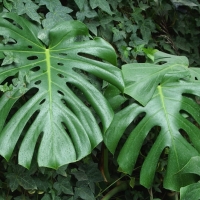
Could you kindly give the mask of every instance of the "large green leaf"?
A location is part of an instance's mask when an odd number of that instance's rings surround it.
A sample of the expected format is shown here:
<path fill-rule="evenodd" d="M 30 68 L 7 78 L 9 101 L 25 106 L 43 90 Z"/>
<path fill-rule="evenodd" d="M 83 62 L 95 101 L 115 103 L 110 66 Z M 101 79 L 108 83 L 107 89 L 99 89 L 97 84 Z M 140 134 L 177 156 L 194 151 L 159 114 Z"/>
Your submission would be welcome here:
<path fill-rule="evenodd" d="M 176 75 L 177 71 L 173 74 L 171 70 L 170 73 L 164 75 L 163 80 L 157 85 L 153 95 L 148 102 L 145 107 L 143 107 L 137 103 L 133 103 L 117 113 L 105 135 L 105 143 L 111 152 L 114 153 L 117 147 L 121 138 L 124 133 L 128 134 L 127 138 L 120 150 L 118 157 L 118 161 L 120 169 L 127 173 L 131 174 L 135 165 L 142 146 L 145 139 L 151 131 L 153 127 L 160 127 L 159 133 L 145 159 L 141 169 L 140 179 L 140 183 L 149 189 L 152 185 L 154 177 L 158 164 L 159 158 L 164 150 L 169 148 L 167 170 L 164 179 L 164 187 L 172 190 L 179 191 L 180 187 L 184 186 L 194 181 L 194 175 L 188 174 L 178 173 L 186 164 L 190 159 L 191 157 L 199 155 L 200 149 L 199 141 L 200 141 L 199 129 L 181 113 L 185 113 L 194 119 L 196 122 L 200 123 L 200 105 L 190 97 L 194 95 L 200 96 L 199 82 L 190 82 L 185 80 L 177 79 L 178 75 Z M 127 128 L 140 114 L 141 120 L 130 133 Z M 137 71 L 132 73 L 133 80 L 137 79 Z M 125 81 L 130 80 L 130 75 L 126 76 L 125 72 Z M 148 95 L 148 92 L 153 92 L 151 91 L 145 90 L 143 96 Z M 143 81 L 142 73 L 140 73 L 140 77 Z M 183 133 L 183 129 L 186 134 L 187 132 L 187 137 Z M 151 80 L 157 81 L 157 77 Z M 144 77 L 147 75 L 144 71 Z M 140 91 L 139 95 L 143 93 Z"/>
<path fill-rule="evenodd" d="M 89 154 L 95 146 L 99 144 L 102 140 L 102 134 L 109 126 L 113 117 L 113 112 L 110 106 L 99 90 L 84 77 L 91 74 L 103 79 L 121 89 L 123 89 L 123 81 L 120 70 L 114 66 L 116 63 L 116 55 L 113 48 L 106 42 L 98 37 L 93 40 L 88 40 L 88 31 L 85 25 L 77 21 L 65 22 L 53 28 L 49 34 L 49 45 L 46 47 L 37 37 L 37 33 L 41 30 L 25 19 L 13 14 L 3 14 L 0 19 L 0 35 L 11 38 L 0 45 L 0 58 L 4 59 L 0 68 L 0 82 L 6 91 L 6 85 L 9 85 L 8 91 L 2 94 L 0 98 L 0 154 L 8 160 L 11 156 L 14 149 L 19 140 L 19 152 L 18 156 L 19 164 L 29 168 L 31 163 L 34 151 L 37 155 L 39 166 L 44 166 L 56 168 L 67 163 L 74 162 Z M 94 110 L 102 123 L 102 130 L 98 127 L 99 120 L 93 116 Z"/>

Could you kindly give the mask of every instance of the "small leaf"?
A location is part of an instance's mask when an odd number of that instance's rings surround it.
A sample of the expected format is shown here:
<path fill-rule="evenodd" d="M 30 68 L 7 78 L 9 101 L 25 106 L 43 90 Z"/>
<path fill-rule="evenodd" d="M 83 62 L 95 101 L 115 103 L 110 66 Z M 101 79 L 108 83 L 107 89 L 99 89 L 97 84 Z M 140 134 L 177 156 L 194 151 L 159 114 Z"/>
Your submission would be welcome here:
<path fill-rule="evenodd" d="M 16 190 L 20 184 L 25 190 L 36 190 L 37 188 L 37 187 L 33 179 L 29 174 L 29 171 L 25 171 L 25 168 L 24 168 L 20 166 L 15 166 L 13 172 L 11 172 L 7 173 L 6 177 L 8 181 L 12 192 Z"/>
<path fill-rule="evenodd" d="M 114 27 L 113 27 L 112 31 L 114 35 L 113 36 L 113 42 L 115 42 L 122 39 L 126 38 L 126 34 L 125 31 L 121 31 Z"/>
<path fill-rule="evenodd" d="M 61 6 L 62 5 L 60 1 L 58 0 L 40 0 L 39 6 L 40 5 L 46 5 L 47 8 L 50 12 L 54 12 L 52 11 L 56 8 L 54 7 Z"/>
<path fill-rule="evenodd" d="M 9 11 L 11 11 L 13 7 L 13 3 L 6 0 L 3 0 L 3 4 L 5 8 Z"/>
<path fill-rule="evenodd" d="M 40 23 L 40 19 L 41 17 L 37 12 L 37 8 L 38 10 L 39 6 L 30 0 L 18 0 L 14 1 L 14 8 L 15 8 L 18 15 L 27 14 L 30 18 L 31 19 L 38 22 L 39 23 Z"/>
<path fill-rule="evenodd" d="M 62 6 L 61 2 L 58 0 L 40 0 L 40 1 L 39 5 L 42 6 L 40 5 L 44 5 L 50 10 L 48 11 L 52 12 L 54 8 L 58 6 Z"/>
<path fill-rule="evenodd" d="M 56 170 L 56 173 L 61 175 L 65 177 L 67 177 L 66 168 L 67 170 L 68 165 L 64 165 L 60 167 Z"/>
<path fill-rule="evenodd" d="M 114 13 L 110 10 L 110 6 L 109 3 L 105 0 L 90 0 L 90 5 L 92 9 L 95 9 L 97 7 L 101 8 L 101 9 L 111 15 Z"/>
<path fill-rule="evenodd" d="M 152 60 L 154 63 L 154 54 L 158 51 L 155 49 L 148 48 L 144 48 L 142 49 L 145 54 L 146 54 L 148 58 Z"/>
<path fill-rule="evenodd" d="M 79 187 L 75 187 L 75 198 L 79 197 L 83 199 L 84 200 L 95 200 L 95 199 L 94 195 L 89 187 L 83 185 Z"/>
<path fill-rule="evenodd" d="M 86 0 L 74 0 L 76 4 L 79 8 L 81 11 L 84 7 L 84 5 Z"/>
<path fill-rule="evenodd" d="M 57 191 L 58 195 L 59 195 L 63 192 L 65 194 L 67 194 L 72 195 L 73 193 L 72 187 L 70 181 L 70 176 L 66 177 L 64 177 L 58 176 L 58 178 L 57 182 L 55 182 L 53 186 Z"/>
<path fill-rule="evenodd" d="M 51 196 L 49 194 L 45 194 L 42 198 L 41 200 L 52 200 Z"/>
<path fill-rule="evenodd" d="M 136 178 L 132 177 L 131 176 L 129 184 L 131 187 L 132 188 L 134 188 L 135 184 L 135 179 Z"/>
<path fill-rule="evenodd" d="M 12 64 L 15 60 L 13 53 L 14 52 L 9 51 L 5 51 L 4 53 L 5 57 L 1 65 L 2 66 Z"/>
<path fill-rule="evenodd" d="M 0 91 L 5 92 L 14 90 L 13 89 L 13 85 L 9 85 L 8 87 L 8 83 L 3 84 L 5 85 L 0 85 Z"/>
<path fill-rule="evenodd" d="M 40 20 L 41 16 L 37 13 L 37 9 L 40 7 L 31 1 L 29 1 L 25 3 L 25 8 L 24 6 L 25 12 L 30 18 L 31 19 L 39 23 L 41 23 Z"/>
<path fill-rule="evenodd" d="M 81 11 L 76 13 L 76 16 L 78 20 L 82 21 L 86 18 L 85 17 L 89 18 L 93 18 L 97 16 L 97 12 L 89 7 L 87 0 L 86 3 L 85 2 L 84 7 Z"/>
<path fill-rule="evenodd" d="M 143 40 L 147 42 L 150 40 L 151 36 L 152 29 L 153 30 L 155 29 L 155 25 L 150 18 L 148 18 L 144 20 L 143 21 L 140 25 L 140 29 L 142 36 Z"/>
<path fill-rule="evenodd" d="M 78 181 L 83 181 L 88 180 L 88 178 L 85 172 L 83 171 L 79 171 L 77 170 L 70 173 L 73 174 L 76 178 Z"/>
<path fill-rule="evenodd" d="M 103 181 L 103 178 L 99 170 L 98 169 L 98 165 L 95 163 L 90 163 L 86 165 L 85 165 L 82 167 L 81 168 L 85 170 L 85 172 L 87 175 L 89 181 L 92 182 L 96 182 L 94 183 L 98 182 Z"/>
<path fill-rule="evenodd" d="M 4 39 L 2 40 L 3 44 L 11 43 L 15 44 L 13 43 L 16 43 L 16 41 L 8 36 L 4 36 Z"/>
<path fill-rule="evenodd" d="M 141 0 L 139 4 L 140 9 L 144 11 L 148 8 L 149 8 L 149 5 L 148 4 L 144 4 Z"/>

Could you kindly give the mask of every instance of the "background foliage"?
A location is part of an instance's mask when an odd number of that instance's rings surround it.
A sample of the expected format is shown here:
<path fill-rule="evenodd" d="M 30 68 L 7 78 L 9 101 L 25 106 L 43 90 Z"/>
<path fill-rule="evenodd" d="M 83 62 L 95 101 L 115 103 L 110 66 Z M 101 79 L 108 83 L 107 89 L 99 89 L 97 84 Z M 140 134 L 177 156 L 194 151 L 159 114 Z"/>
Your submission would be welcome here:
<path fill-rule="evenodd" d="M 37 26 L 45 28 L 38 32 L 38 37 L 47 44 L 49 42 L 46 36 L 50 29 L 60 22 L 76 20 L 77 19 L 83 22 L 88 26 L 91 36 L 100 36 L 112 44 L 116 51 L 118 56 L 118 65 L 130 63 L 141 63 L 152 59 L 151 48 L 178 55 L 185 55 L 189 58 L 190 66 L 194 67 L 198 67 L 200 63 L 199 55 L 200 45 L 200 21 L 199 17 L 200 11 L 200 6 L 199 1 L 195 0 L 190 1 L 160 0 L 143 0 L 139 1 L 127 0 L 75 0 L 71 1 L 47 0 L 0 0 L 0 11 L 3 13 L 11 12 L 25 17 Z M 101 144 L 87 157 L 76 163 L 61 167 L 56 171 L 49 169 L 41 168 L 36 165 L 32 166 L 29 171 L 18 165 L 16 151 L 8 163 L 1 157 L 0 184 L 0 199 L 40 199 L 44 200 L 53 199 L 100 199 L 109 192 L 113 192 L 120 184 L 124 186 L 125 191 L 117 193 L 113 199 L 147 199 L 152 198 L 163 199 L 176 198 L 178 194 L 163 188 L 163 176 L 166 172 L 166 167 L 167 161 L 165 156 L 168 155 L 167 148 L 160 158 L 153 184 L 153 187 L 148 190 L 143 187 L 139 184 L 139 178 L 141 166 L 148 151 L 154 143 L 155 138 L 159 132 L 159 127 L 153 127 L 144 142 L 132 175 L 125 175 L 117 169 L 117 165 L 116 158 L 109 154 L 102 144 Z M 90 79 L 109 99 L 110 95 L 116 99 L 110 98 L 111 104 L 116 111 L 120 110 L 119 105 L 122 104 L 122 108 L 126 106 L 127 100 L 134 103 L 134 100 L 125 96 L 120 96 L 118 90 L 110 86 L 105 90 L 97 79 L 90 77 Z M 107 168 L 116 170 L 111 170 L 111 178 L 107 175 L 105 170 L 102 169 L 105 163 L 101 163 L 104 157 L 108 157 L 109 164 Z M 181 190 L 181 195 L 185 194 L 193 188 L 200 187 L 191 185 Z M 143 116 L 142 115 L 127 128 L 131 131 L 139 122 Z M 5 44 L 11 41 L 6 37 L 1 39 Z M 126 132 L 121 142 L 126 141 Z M 98 168 L 104 172 L 102 176 Z M 189 171 L 185 169 L 185 173 L 193 173 Z M 108 182 L 102 181 L 107 178 Z"/>

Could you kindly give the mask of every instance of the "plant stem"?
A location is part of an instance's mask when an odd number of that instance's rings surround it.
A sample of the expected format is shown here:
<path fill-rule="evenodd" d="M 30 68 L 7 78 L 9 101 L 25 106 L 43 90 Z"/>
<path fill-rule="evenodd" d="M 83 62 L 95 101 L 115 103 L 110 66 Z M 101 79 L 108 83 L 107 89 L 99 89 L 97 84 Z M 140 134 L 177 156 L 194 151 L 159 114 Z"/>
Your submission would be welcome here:
<path fill-rule="evenodd" d="M 153 200 L 153 196 L 152 189 L 151 187 L 148 191 L 150 195 L 150 200 Z"/>
<path fill-rule="evenodd" d="M 100 169 L 104 178 L 104 181 L 109 182 L 111 181 L 108 167 L 108 150 L 106 146 L 105 146 L 103 142 L 102 146 L 102 150 L 101 163 Z"/>
<path fill-rule="evenodd" d="M 125 176 L 127 175 L 125 174 L 118 179 L 113 182 L 107 187 L 96 196 L 96 198 L 106 191 L 107 190 L 121 179 Z"/>
<path fill-rule="evenodd" d="M 123 191 L 127 189 L 129 185 L 128 181 L 124 181 L 122 182 L 117 186 L 107 193 L 102 199 L 103 200 L 108 200 L 112 197 L 119 192 Z"/>
<path fill-rule="evenodd" d="M 177 192 L 171 192 L 173 193 L 169 193 L 168 196 L 170 200 L 179 200 L 179 193 Z"/>

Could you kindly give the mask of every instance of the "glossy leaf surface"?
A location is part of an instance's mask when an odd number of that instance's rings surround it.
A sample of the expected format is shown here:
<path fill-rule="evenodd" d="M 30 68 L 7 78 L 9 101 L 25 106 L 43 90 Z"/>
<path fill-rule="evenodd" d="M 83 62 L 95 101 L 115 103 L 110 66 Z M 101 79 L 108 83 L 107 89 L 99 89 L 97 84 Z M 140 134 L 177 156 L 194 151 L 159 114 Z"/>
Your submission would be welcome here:
<path fill-rule="evenodd" d="M 0 69 L 0 83 L 4 92 L 0 97 L 0 154 L 8 160 L 9 160 L 16 145 L 19 141 L 19 150 L 18 159 L 20 164 L 28 168 L 30 167 L 34 152 L 37 156 L 39 166 L 44 166 L 53 168 L 57 168 L 62 165 L 78 160 L 89 154 L 95 146 L 99 144 L 102 140 L 102 132 L 107 129 L 113 117 L 113 112 L 110 106 L 99 90 L 84 77 L 91 74 L 107 81 L 120 89 L 123 89 L 123 82 L 120 70 L 114 66 L 116 63 L 116 56 L 112 47 L 106 42 L 98 37 L 93 40 L 89 40 L 87 27 L 80 22 L 76 21 L 65 22 L 53 28 L 49 34 L 49 43 L 47 47 L 36 37 L 40 29 L 35 26 L 25 19 L 13 14 L 4 14 L 0 17 L 0 34 L 3 38 L 8 37 L 7 41 L 0 44 L 0 56 L 2 63 Z M 93 115 L 92 109 L 96 112 L 102 124 L 102 130 L 99 129 L 98 123 Z M 77 93 L 82 95 L 82 99 L 77 96 Z"/>
<path fill-rule="evenodd" d="M 152 128 L 157 127 L 158 131 L 156 138 L 146 156 L 141 168 L 140 177 L 140 183 L 149 189 L 152 185 L 160 156 L 167 150 L 169 153 L 165 155 L 168 159 L 167 169 L 164 179 L 164 187 L 171 190 L 179 191 L 180 187 L 181 187 L 194 182 L 194 175 L 188 174 L 178 173 L 188 162 L 191 157 L 199 155 L 200 149 L 199 143 L 200 137 L 199 132 L 199 128 L 186 118 L 184 114 L 189 115 L 196 123 L 200 124 L 200 107 L 198 103 L 190 97 L 194 95 L 200 96 L 199 82 L 183 80 L 179 79 L 182 75 L 188 75 L 189 71 L 185 70 L 185 72 L 181 74 L 177 74 L 177 71 L 172 70 L 164 75 L 159 85 L 155 84 L 155 90 L 153 95 L 147 103 L 144 107 L 136 103 L 132 103 L 117 113 L 105 135 L 105 143 L 111 152 L 114 154 L 118 144 L 124 133 L 126 133 L 126 139 L 120 150 L 118 157 L 119 168 L 126 173 L 131 174 L 133 170 L 145 139 L 151 132 Z M 137 69 L 134 74 L 135 64 L 133 64 L 133 69 L 128 73 L 124 73 L 125 82 L 131 81 L 131 74 L 134 80 L 138 79 L 139 83 L 139 77 L 143 80 L 142 74 L 141 72 L 137 78 Z M 128 128 L 132 122 L 138 120 L 138 116 L 140 116 L 139 121 L 135 128 L 130 132 Z M 151 90 L 145 90 L 144 93 L 134 94 L 135 100 L 141 94 L 145 96 L 148 92 L 151 93 Z M 150 80 L 157 82 L 158 77 L 156 76 Z M 131 95 L 136 91 L 130 91 Z M 126 93 L 129 94 L 129 93 L 126 89 Z M 144 78 L 146 75 L 144 72 Z"/>

